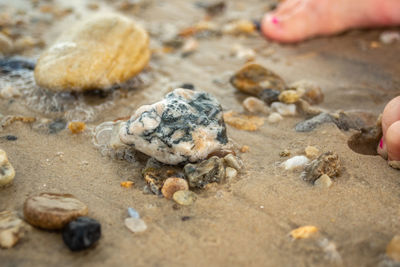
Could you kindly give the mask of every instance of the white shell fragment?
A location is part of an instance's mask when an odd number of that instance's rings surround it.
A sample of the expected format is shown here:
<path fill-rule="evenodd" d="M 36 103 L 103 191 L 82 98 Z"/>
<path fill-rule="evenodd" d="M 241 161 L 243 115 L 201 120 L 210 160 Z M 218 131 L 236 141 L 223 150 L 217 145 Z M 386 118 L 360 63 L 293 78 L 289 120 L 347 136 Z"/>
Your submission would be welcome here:
<path fill-rule="evenodd" d="M 174 91 L 166 95 L 164 99 L 154 104 L 140 107 L 130 119 L 122 124 L 119 133 L 120 140 L 124 143 L 132 146 L 136 149 L 154 158 L 163 163 L 170 164 L 176 164 L 187 161 L 194 162 L 204 159 L 211 153 L 219 149 L 228 142 L 225 124 L 222 115 L 222 108 L 215 98 L 208 93 L 183 89 L 175 89 Z"/>
<path fill-rule="evenodd" d="M 279 113 L 280 115 L 285 116 L 292 116 L 296 115 L 296 105 L 294 104 L 286 104 L 279 102 L 275 102 L 271 104 L 271 110 Z"/>
<path fill-rule="evenodd" d="M 295 156 L 291 158 L 282 163 L 282 166 L 287 170 L 291 170 L 299 168 L 305 166 L 309 161 L 309 159 L 305 156 Z"/>
<path fill-rule="evenodd" d="M 142 232 L 144 232 L 146 229 L 147 231 L 147 226 L 145 222 L 142 219 L 138 218 L 134 218 L 130 217 L 132 218 L 126 218 L 125 221 L 125 226 L 131 231 L 135 233 Z"/>

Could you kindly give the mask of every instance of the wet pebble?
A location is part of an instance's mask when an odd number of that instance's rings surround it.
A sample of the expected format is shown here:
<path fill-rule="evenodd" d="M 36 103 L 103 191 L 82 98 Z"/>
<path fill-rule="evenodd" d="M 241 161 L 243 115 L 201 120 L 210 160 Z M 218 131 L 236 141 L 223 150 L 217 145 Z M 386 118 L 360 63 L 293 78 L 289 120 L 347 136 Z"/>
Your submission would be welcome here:
<path fill-rule="evenodd" d="M 386 255 L 390 258 L 395 261 L 400 262 L 400 235 L 395 235 L 389 243 L 386 248 Z"/>
<path fill-rule="evenodd" d="M 19 240 L 23 237 L 27 229 L 27 225 L 17 216 L 15 212 L 9 211 L 2 211 L 0 214 L 0 248 L 10 248 L 17 244 Z"/>
<path fill-rule="evenodd" d="M 100 223 L 96 220 L 88 217 L 79 217 L 74 220 L 69 222 L 64 228 L 62 232 L 63 242 L 68 246 L 71 251 L 78 251 L 90 248 L 100 239 L 101 235 L 101 227 Z"/>
<path fill-rule="evenodd" d="M 321 88 L 318 85 L 311 81 L 303 80 L 301 80 L 296 82 L 289 85 L 289 88 L 294 90 L 300 95 L 302 99 L 308 102 L 309 104 L 314 105 L 322 103 L 324 99 L 324 95 Z"/>
<path fill-rule="evenodd" d="M 279 100 L 280 91 L 278 90 L 268 89 L 264 89 L 259 93 L 258 98 L 259 98 L 267 104 L 270 105 L 274 102 L 278 102 Z"/>
<path fill-rule="evenodd" d="M 149 39 L 147 32 L 140 26 L 128 18 L 121 15 L 109 13 L 91 17 L 72 26 L 60 36 L 56 42 L 41 54 L 36 65 L 34 75 L 38 85 L 45 88 L 56 91 L 82 91 L 96 89 L 105 89 L 109 88 L 115 84 L 121 83 L 131 78 L 140 72 L 147 64 L 150 58 Z"/>
<path fill-rule="evenodd" d="M 282 165 L 285 169 L 286 170 L 293 170 L 301 168 L 309 162 L 309 160 L 307 157 L 303 156 L 295 156 L 291 158 L 282 163 Z"/>
<path fill-rule="evenodd" d="M 296 115 L 296 105 L 292 104 L 288 104 L 277 102 L 275 102 L 271 104 L 271 110 L 278 113 L 283 116 L 292 116 Z"/>
<path fill-rule="evenodd" d="M 209 183 L 215 182 L 219 183 L 224 180 L 225 175 L 225 171 L 224 167 L 223 160 L 215 156 L 214 156 L 209 159 L 201 162 L 197 164 L 186 164 L 184 167 L 184 171 L 189 183 L 190 188 L 202 188 Z"/>
<path fill-rule="evenodd" d="M 128 121 L 124 122 L 119 133 L 120 140 L 125 144 L 130 145 L 134 145 L 135 149 L 156 159 L 161 162 L 168 164 L 177 164 L 188 161 L 193 162 L 204 159 L 211 153 L 218 150 L 223 146 L 228 143 L 225 124 L 223 119 L 222 108 L 218 101 L 212 96 L 205 92 L 182 89 L 175 89 L 174 91 L 166 95 L 163 100 L 152 105 L 147 105 L 140 107 Z"/>
<path fill-rule="evenodd" d="M 186 205 L 184 206 L 191 205 L 197 200 L 197 196 L 194 192 L 187 190 L 181 190 L 183 191 L 178 191 L 174 193 L 173 198 L 174 201 L 181 205 Z"/>
<path fill-rule="evenodd" d="M 28 222 L 32 225 L 40 228 L 52 230 L 62 228 L 71 221 L 78 217 L 87 215 L 88 211 L 88 207 L 83 203 L 70 194 L 42 193 L 38 195 L 30 197 L 25 201 L 23 210 L 25 219 Z"/>
<path fill-rule="evenodd" d="M 281 92 L 278 98 L 280 102 L 287 104 L 292 104 L 297 102 L 300 98 L 300 96 L 297 91 L 293 90 L 286 90 Z"/>
<path fill-rule="evenodd" d="M 237 171 L 241 171 L 243 169 L 244 165 L 240 158 L 237 157 L 232 154 L 229 154 L 224 157 L 224 161 L 227 166 L 236 169 Z"/>
<path fill-rule="evenodd" d="M 9 161 L 7 155 L 5 151 L 0 149 L 0 188 L 8 185 L 11 184 L 14 179 L 15 175 L 15 171 L 13 167 Z"/>
<path fill-rule="evenodd" d="M 283 118 L 280 114 L 276 112 L 273 112 L 268 116 L 267 121 L 270 123 L 276 123 L 283 120 Z"/>
<path fill-rule="evenodd" d="M 237 112 L 233 111 L 228 111 L 223 114 L 224 121 L 229 125 L 238 129 L 248 131 L 255 131 L 259 129 L 260 127 L 264 125 L 264 118 L 253 115 L 249 115 L 241 114 Z"/>
<path fill-rule="evenodd" d="M 247 97 L 243 102 L 242 104 L 245 110 L 250 113 L 257 114 L 267 114 L 269 113 L 269 109 L 267 105 L 262 101 L 259 99 L 255 97 Z"/>
<path fill-rule="evenodd" d="M 140 214 L 134 209 L 130 207 L 128 207 L 128 213 L 131 218 L 140 219 Z"/>
<path fill-rule="evenodd" d="M 312 159 L 316 158 L 319 154 L 319 149 L 313 146 L 307 146 L 305 149 L 305 153 L 308 158 Z"/>
<path fill-rule="evenodd" d="M 313 130 L 318 126 L 325 123 L 330 123 L 334 122 L 334 121 L 331 115 L 325 112 L 318 115 L 304 121 L 300 122 L 297 125 L 296 123 L 295 130 L 298 132 L 309 132 Z"/>
<path fill-rule="evenodd" d="M 125 225 L 131 232 L 136 233 L 143 232 L 147 230 L 147 225 L 143 220 L 139 218 L 135 218 L 131 217 L 132 218 L 126 218 L 125 221 Z"/>
<path fill-rule="evenodd" d="M 337 177 L 340 173 L 341 164 L 340 163 L 339 156 L 335 153 L 330 151 L 322 154 L 316 159 L 307 164 L 301 176 L 304 180 L 308 182 L 313 183 L 320 177 L 325 174 L 332 178 Z"/>
<path fill-rule="evenodd" d="M 314 182 L 314 186 L 322 188 L 328 188 L 332 185 L 332 181 L 330 177 L 328 175 L 324 174 L 322 175 Z"/>
<path fill-rule="evenodd" d="M 289 235 L 294 239 L 305 239 L 310 238 L 310 237 L 318 232 L 318 228 L 314 226 L 302 226 L 291 231 Z"/>
<path fill-rule="evenodd" d="M 181 190 L 188 190 L 189 188 L 189 186 L 186 180 L 181 178 L 172 177 L 167 179 L 166 179 L 163 186 L 161 191 L 163 195 L 166 199 L 171 199 L 174 193 Z"/>
<path fill-rule="evenodd" d="M 229 181 L 237 177 L 237 175 L 238 171 L 236 169 L 229 167 L 228 166 L 225 170 L 225 176 L 227 180 L 228 181 Z"/>
<path fill-rule="evenodd" d="M 230 81 L 233 86 L 240 91 L 257 97 L 265 89 L 272 89 L 282 91 L 286 88 L 286 85 L 282 78 L 273 72 L 256 63 L 248 63 L 241 69 L 231 77 Z"/>

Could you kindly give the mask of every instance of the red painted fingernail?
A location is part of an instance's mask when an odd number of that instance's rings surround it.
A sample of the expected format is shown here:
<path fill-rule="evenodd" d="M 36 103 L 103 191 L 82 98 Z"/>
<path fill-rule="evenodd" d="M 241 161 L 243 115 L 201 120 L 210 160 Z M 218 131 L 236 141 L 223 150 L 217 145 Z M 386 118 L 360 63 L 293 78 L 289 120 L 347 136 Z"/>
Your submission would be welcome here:
<path fill-rule="evenodd" d="M 271 22 L 274 24 L 278 24 L 279 22 L 278 18 L 274 16 L 273 18 L 272 16 Z"/>

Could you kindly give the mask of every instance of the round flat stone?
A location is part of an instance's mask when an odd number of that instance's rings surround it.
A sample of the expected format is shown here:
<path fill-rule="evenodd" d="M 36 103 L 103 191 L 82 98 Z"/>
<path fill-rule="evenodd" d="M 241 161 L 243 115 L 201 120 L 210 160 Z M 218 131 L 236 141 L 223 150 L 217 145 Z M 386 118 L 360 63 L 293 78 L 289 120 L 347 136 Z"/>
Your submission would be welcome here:
<path fill-rule="evenodd" d="M 172 177 L 167 179 L 166 179 L 163 186 L 161 191 L 162 191 L 163 196 L 167 199 L 171 199 L 174 193 L 180 190 L 188 190 L 189 188 L 187 181 L 181 178 Z"/>
<path fill-rule="evenodd" d="M 146 229 L 147 231 L 147 226 L 145 222 L 142 219 L 138 218 L 134 218 L 130 217 L 132 218 L 126 218 L 125 221 L 125 226 L 131 231 L 135 233 L 142 232 L 144 232 Z"/>
<path fill-rule="evenodd" d="M 71 251 L 78 251 L 89 248 L 100 239 L 101 235 L 101 226 L 99 222 L 94 219 L 87 217 L 78 217 L 78 218 L 68 223 L 64 229 L 62 234 L 64 243 L 68 246 Z"/>
<path fill-rule="evenodd" d="M 78 217 L 87 215 L 88 211 L 88 207 L 83 203 L 70 194 L 41 193 L 42 194 L 28 198 L 24 204 L 24 214 L 26 221 L 35 226 L 45 229 L 61 229 L 69 222 Z"/>
<path fill-rule="evenodd" d="M 182 190 L 174 193 L 173 197 L 174 201 L 181 205 L 189 205 L 193 204 L 196 200 L 197 199 L 197 195 L 193 192 L 188 190 Z"/>

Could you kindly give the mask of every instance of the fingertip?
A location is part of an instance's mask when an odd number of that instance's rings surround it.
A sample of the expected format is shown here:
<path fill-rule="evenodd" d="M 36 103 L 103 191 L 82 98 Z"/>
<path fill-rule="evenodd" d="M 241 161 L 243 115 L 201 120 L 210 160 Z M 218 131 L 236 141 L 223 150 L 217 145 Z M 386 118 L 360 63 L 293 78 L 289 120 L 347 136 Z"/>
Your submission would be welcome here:
<path fill-rule="evenodd" d="M 399 161 L 400 159 L 400 120 L 393 123 L 387 128 L 387 132 L 386 133 L 385 138 L 389 160 L 394 160 Z"/>
<path fill-rule="evenodd" d="M 388 128 L 395 122 L 400 120 L 400 96 L 398 96 L 394 98 L 385 106 L 382 116 L 382 126 L 383 134 L 385 135 L 387 131 Z"/>

